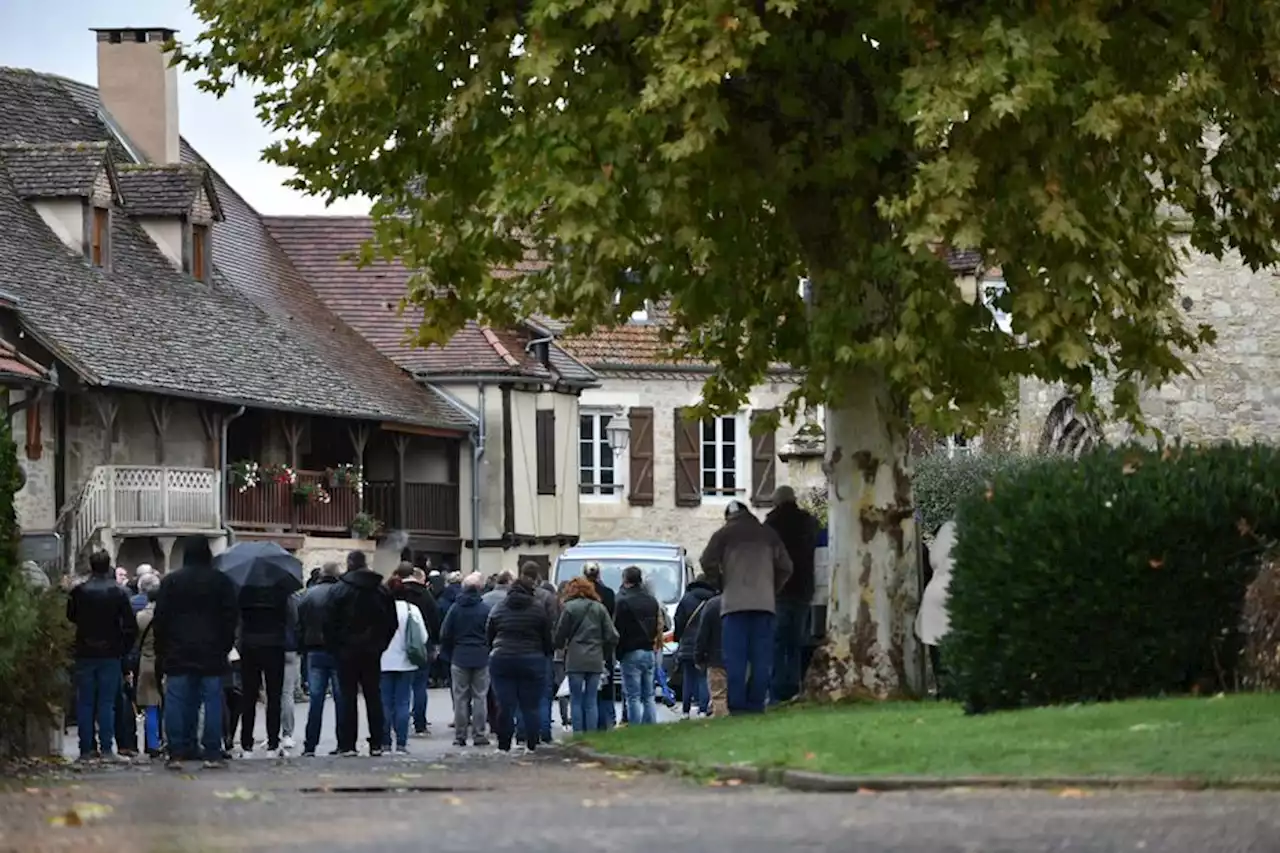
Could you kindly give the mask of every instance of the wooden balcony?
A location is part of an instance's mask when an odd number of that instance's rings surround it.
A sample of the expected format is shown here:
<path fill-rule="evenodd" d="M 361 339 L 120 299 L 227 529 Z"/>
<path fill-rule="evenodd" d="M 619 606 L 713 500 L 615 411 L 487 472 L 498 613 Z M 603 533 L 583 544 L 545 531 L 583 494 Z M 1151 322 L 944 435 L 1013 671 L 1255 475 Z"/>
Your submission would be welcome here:
<path fill-rule="evenodd" d="M 229 525 L 239 528 L 327 533 L 346 533 L 359 509 L 359 499 L 354 486 L 331 486 L 327 472 L 298 470 L 296 474 L 298 484 L 312 484 L 324 490 L 329 496 L 329 502 L 320 502 L 310 498 L 302 500 L 295 494 L 296 486 L 267 479 L 248 489 L 232 488 L 228 496 Z"/>
<path fill-rule="evenodd" d="M 457 484 L 437 483 L 405 483 L 403 515 L 398 512 L 397 485 L 390 481 L 371 481 L 366 484 L 364 491 L 364 509 L 389 528 L 401 528 L 411 533 L 452 538 L 459 536 L 460 524 L 459 488 Z"/>

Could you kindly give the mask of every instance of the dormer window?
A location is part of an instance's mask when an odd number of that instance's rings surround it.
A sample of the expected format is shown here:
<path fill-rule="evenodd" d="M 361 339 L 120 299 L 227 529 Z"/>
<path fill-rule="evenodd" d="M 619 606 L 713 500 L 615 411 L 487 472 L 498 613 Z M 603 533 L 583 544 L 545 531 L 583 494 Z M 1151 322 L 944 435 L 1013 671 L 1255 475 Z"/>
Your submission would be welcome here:
<path fill-rule="evenodd" d="M 89 247 L 90 251 L 90 259 L 94 266 L 101 267 L 107 267 L 110 256 L 110 213 L 109 208 L 94 206 L 91 214 Z"/>
<path fill-rule="evenodd" d="M 191 235 L 190 274 L 196 279 L 202 281 L 209 281 L 210 259 L 210 227 L 205 224 L 193 224 Z"/>

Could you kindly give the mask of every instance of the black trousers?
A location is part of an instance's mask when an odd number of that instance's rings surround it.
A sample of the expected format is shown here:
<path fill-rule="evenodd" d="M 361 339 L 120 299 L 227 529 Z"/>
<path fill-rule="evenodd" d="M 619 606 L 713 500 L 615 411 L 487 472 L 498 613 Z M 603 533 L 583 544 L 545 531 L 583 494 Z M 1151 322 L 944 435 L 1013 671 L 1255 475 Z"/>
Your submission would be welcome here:
<path fill-rule="evenodd" d="M 370 748 L 380 748 L 384 717 L 380 686 L 381 668 L 381 652 L 352 654 L 346 652 L 338 658 L 338 670 L 339 694 L 337 708 L 338 749 L 343 752 L 355 751 L 358 726 L 358 714 L 357 695 L 362 692 L 365 701 Z"/>
<path fill-rule="evenodd" d="M 283 647 L 246 647 L 241 650 L 242 695 L 241 700 L 241 747 L 247 751 L 253 749 L 256 718 L 256 708 L 260 689 L 264 681 L 266 690 L 266 710 L 267 744 L 269 750 L 278 749 L 281 723 L 282 694 L 285 663 L 285 652 Z"/>

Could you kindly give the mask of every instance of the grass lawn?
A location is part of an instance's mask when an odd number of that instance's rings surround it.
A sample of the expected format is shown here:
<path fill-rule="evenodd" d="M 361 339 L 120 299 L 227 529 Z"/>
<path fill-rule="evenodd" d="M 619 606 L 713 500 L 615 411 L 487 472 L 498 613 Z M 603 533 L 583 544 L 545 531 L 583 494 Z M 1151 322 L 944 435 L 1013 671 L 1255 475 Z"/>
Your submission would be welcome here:
<path fill-rule="evenodd" d="M 1280 697 L 1280 693 L 1137 701 L 1035 709 L 966 717 L 958 706 L 944 703 L 897 703 L 793 708 L 757 716 L 622 729 L 583 737 L 582 743 L 609 753 L 684 761 L 702 765 L 747 764 L 850 775 L 1011 776 L 1172 776 L 1212 780 L 1263 776 L 1280 777 Z"/>

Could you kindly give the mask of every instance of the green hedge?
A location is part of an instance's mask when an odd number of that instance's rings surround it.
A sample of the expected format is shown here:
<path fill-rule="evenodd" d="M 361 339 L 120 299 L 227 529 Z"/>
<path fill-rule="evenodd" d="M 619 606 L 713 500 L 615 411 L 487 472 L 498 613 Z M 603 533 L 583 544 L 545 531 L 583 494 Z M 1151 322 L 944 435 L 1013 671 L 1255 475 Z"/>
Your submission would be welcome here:
<path fill-rule="evenodd" d="M 954 691 L 971 711 L 1215 689 L 1232 683 L 1240 646 L 1238 629 L 1243 598 L 1264 549 L 1280 535 L 1280 452 L 1269 446 L 1222 446 L 1155 451 L 1129 448 L 1102 449 L 1079 460 L 1043 459 L 996 477 L 991 490 L 962 501 L 949 606 L 952 630 L 942 647 Z"/>
<path fill-rule="evenodd" d="M 912 487 L 914 503 L 920 513 L 923 533 L 930 534 L 948 520 L 954 518 L 959 504 L 966 498 L 984 493 L 987 485 L 999 474 L 1018 470 L 1027 464 L 1028 458 L 1009 454 L 965 454 L 950 458 L 944 453 L 935 453 L 913 461 Z"/>

